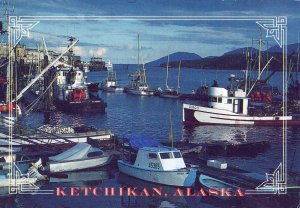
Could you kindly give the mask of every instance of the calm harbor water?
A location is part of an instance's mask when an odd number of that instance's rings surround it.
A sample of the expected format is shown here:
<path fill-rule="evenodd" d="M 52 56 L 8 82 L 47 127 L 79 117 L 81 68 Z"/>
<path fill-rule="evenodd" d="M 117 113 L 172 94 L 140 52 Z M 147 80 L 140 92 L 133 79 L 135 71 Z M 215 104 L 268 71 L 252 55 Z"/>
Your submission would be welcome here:
<path fill-rule="evenodd" d="M 111 129 L 116 136 L 141 135 L 146 135 L 162 141 L 167 141 L 170 126 L 169 115 L 172 111 L 172 121 L 175 140 L 188 140 L 195 143 L 218 141 L 222 140 L 234 143 L 241 141 L 270 141 L 270 147 L 254 156 L 244 155 L 232 157 L 211 156 L 207 158 L 225 160 L 229 165 L 234 166 L 260 174 L 271 173 L 282 161 L 282 145 L 284 132 L 282 128 L 274 127 L 259 127 L 209 126 L 202 126 L 191 128 L 184 128 L 182 124 L 182 104 L 187 101 L 164 99 L 157 97 L 142 97 L 119 93 L 106 93 L 100 92 L 100 96 L 107 102 L 106 114 L 83 115 L 79 114 L 67 114 L 60 112 L 53 113 L 50 118 L 50 124 L 57 125 L 74 126 L 83 125 L 94 126 L 100 129 Z M 33 196 L 18 196 L 10 202 L 9 198 L 6 206 L 19 208 L 40 207 L 145 207 L 244 207 L 246 202 L 238 200 L 224 202 L 206 197 L 129 197 L 64 197 L 32 195 Z M 58 186 L 62 187 L 81 186 L 115 187 L 126 186 L 151 187 L 151 184 L 123 176 L 119 174 L 116 167 L 94 172 L 90 172 L 89 176 L 77 174 L 72 181 L 53 181 L 41 185 L 42 189 L 54 189 Z M 202 83 L 211 84 L 213 80 L 218 80 L 220 86 L 227 86 L 229 74 L 235 74 L 239 77 L 243 75 L 242 71 L 213 70 L 181 69 L 180 92 L 190 93 L 192 89 L 197 89 Z M 298 128 L 287 127 L 287 142 L 288 170 L 300 174 L 300 158 L 299 145 L 300 132 Z M 165 70 L 158 68 L 149 68 L 147 72 L 149 85 L 154 88 L 165 86 Z M 35 112 L 21 119 L 30 127 L 40 127 L 44 122 L 44 114 Z M 129 82 L 128 74 L 134 72 L 135 67 L 130 65 L 129 69 L 120 65 L 116 67 L 119 84 L 123 86 Z M 106 72 L 91 72 L 87 73 L 89 82 L 102 82 L 106 77 Z M 171 69 L 169 76 L 169 86 L 177 87 L 177 69 Z M 271 83 L 276 84 L 282 89 L 282 73 L 277 73 L 271 78 Z M 267 207 L 278 207 L 272 198 L 264 199 Z M 199 104 L 201 101 L 190 101 Z M 253 207 L 260 207 L 257 201 L 258 205 Z"/>

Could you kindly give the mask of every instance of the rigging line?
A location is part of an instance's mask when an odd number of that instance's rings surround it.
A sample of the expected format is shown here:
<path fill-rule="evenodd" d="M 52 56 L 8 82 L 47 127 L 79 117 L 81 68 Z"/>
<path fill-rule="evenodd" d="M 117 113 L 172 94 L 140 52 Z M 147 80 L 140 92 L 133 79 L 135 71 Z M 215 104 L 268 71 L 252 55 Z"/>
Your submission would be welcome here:
<path fill-rule="evenodd" d="M 40 96 L 34 101 L 29 105 L 28 106 L 32 105 L 31 106 L 25 113 L 26 116 L 29 115 L 29 114 L 32 110 L 34 106 L 35 106 L 42 97 L 48 90 L 54 82 L 56 80 L 57 76 L 58 75 L 56 75 L 51 82 Z"/>

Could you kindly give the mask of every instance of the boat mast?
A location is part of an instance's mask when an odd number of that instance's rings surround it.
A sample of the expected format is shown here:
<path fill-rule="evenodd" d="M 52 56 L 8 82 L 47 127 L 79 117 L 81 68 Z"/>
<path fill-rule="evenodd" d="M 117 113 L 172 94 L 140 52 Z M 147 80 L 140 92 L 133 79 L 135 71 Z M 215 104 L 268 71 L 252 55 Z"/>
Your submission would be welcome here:
<path fill-rule="evenodd" d="M 299 37 L 300 31 L 298 31 L 298 44 L 297 53 L 297 57 L 296 72 L 296 81 L 298 81 L 298 76 L 299 62 L 299 51 L 300 53 L 299 46 Z"/>
<path fill-rule="evenodd" d="M 139 48 L 140 50 L 139 43 L 139 32 L 138 35 L 138 73 L 140 73 L 140 69 L 139 58 Z"/>
<path fill-rule="evenodd" d="M 172 114 L 170 110 L 170 128 L 169 137 L 169 141 L 171 142 L 171 146 L 173 149 L 174 143 L 173 133 L 172 120 Z"/>
<path fill-rule="evenodd" d="M 245 92 L 247 95 L 248 81 L 248 77 L 249 63 L 249 53 L 248 48 L 247 46 L 246 56 L 246 60 L 247 64 L 245 72 Z"/>
<path fill-rule="evenodd" d="M 5 40 L 6 38 L 7 43 L 6 48 L 8 59 L 12 59 L 12 57 L 10 57 L 10 50 L 12 54 L 13 50 L 9 49 L 11 48 L 8 35 L 9 34 L 8 29 L 9 31 L 9 17 L 14 11 L 14 6 L 11 10 L 9 7 L 10 7 L 9 0 L 4 0 L 2 1 L 3 11 L 3 23 L 1 20 L 2 27 L 0 32 L 3 37 L 2 36 L 2 40 Z M 9 66 L 9 62 L 7 65 L 6 80 L 6 103 L 10 100 L 11 94 L 12 83 L 13 77 L 11 69 L 12 69 L 12 66 Z"/>
<path fill-rule="evenodd" d="M 166 72 L 166 82 L 165 85 L 167 89 L 168 87 L 168 80 L 169 72 L 168 74 L 169 62 L 169 54 L 167 58 Z"/>
<path fill-rule="evenodd" d="M 180 75 L 181 65 L 181 61 L 180 59 L 179 65 L 178 74 L 177 87 L 177 93 L 178 95 L 179 91 L 180 85 L 179 87 Z"/>
<path fill-rule="evenodd" d="M 262 32 L 260 33 L 259 46 L 259 55 L 258 60 L 259 58 L 258 63 L 258 78 L 256 79 L 260 80 L 261 72 L 261 56 L 262 42 Z"/>

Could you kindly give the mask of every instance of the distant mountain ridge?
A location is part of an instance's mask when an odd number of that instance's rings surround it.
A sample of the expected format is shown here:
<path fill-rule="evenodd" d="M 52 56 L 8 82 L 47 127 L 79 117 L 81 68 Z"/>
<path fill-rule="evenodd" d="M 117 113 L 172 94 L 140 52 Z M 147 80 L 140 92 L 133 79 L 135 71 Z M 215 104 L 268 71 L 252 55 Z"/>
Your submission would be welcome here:
<path fill-rule="evenodd" d="M 258 51 L 258 49 L 251 47 L 243 47 L 245 48 L 241 48 L 235 49 L 231 51 L 224 53 L 223 56 L 229 55 L 242 54 L 246 54 L 247 50 L 248 52 L 248 53 L 252 54 L 256 54 Z"/>
<path fill-rule="evenodd" d="M 251 58 L 250 63 L 253 67 L 258 68 L 258 61 L 256 61 L 259 50 L 255 48 L 251 47 L 243 47 L 229 51 L 220 56 L 209 56 L 203 58 L 195 53 L 181 52 L 170 54 L 170 60 L 169 67 L 178 67 L 178 62 L 182 60 L 181 66 L 188 68 L 211 69 L 239 69 L 237 70 L 245 69 L 247 65 L 246 55 L 247 50 Z M 267 50 L 262 52 L 263 59 L 262 62 L 263 66 L 273 55 L 274 59 L 270 63 L 270 70 L 282 70 L 282 51 L 284 50 L 277 45 L 272 47 Z M 298 43 L 297 43 L 287 45 L 287 53 L 288 59 L 292 61 L 295 65 L 296 61 L 296 56 L 298 47 Z M 151 62 L 147 63 L 148 66 L 156 66 L 165 67 L 167 62 L 167 56 L 166 56 Z"/>
<path fill-rule="evenodd" d="M 202 57 L 197 54 L 193 53 L 185 52 L 177 52 L 169 55 L 169 61 L 172 62 L 179 62 L 181 60 L 198 60 L 202 58 Z M 166 64 L 168 59 L 168 56 L 164 56 L 164 57 L 158 59 L 150 62 L 146 63 L 146 66 L 161 66 Z"/>

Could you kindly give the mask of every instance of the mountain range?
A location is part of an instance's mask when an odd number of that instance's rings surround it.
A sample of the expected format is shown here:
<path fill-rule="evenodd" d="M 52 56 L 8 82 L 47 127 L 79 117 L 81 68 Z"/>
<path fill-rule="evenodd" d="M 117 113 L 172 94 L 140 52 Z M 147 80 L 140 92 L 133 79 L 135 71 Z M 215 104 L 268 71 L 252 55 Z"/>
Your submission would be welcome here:
<path fill-rule="evenodd" d="M 175 53 L 169 54 L 169 62 L 177 62 L 181 60 L 186 60 L 184 61 L 191 60 L 198 60 L 202 58 L 202 57 L 194 53 L 184 52 L 177 52 Z M 166 65 L 168 58 L 168 56 L 164 56 L 164 57 L 158 59 L 147 63 L 146 66 L 159 66 Z"/>
<path fill-rule="evenodd" d="M 197 54 L 193 53 L 185 52 L 179 52 L 173 53 L 169 55 L 169 67 L 178 67 L 179 61 L 183 62 L 181 64 L 182 67 L 190 68 L 213 69 L 245 69 L 247 65 L 247 58 L 252 67 L 258 68 L 258 63 L 257 59 L 259 50 L 255 48 L 251 47 L 243 47 L 229 51 L 220 56 L 216 56 L 202 57 Z M 270 70 L 282 70 L 282 49 L 278 46 L 274 46 L 266 50 L 261 52 L 262 56 L 261 61 L 263 67 L 272 56 L 273 59 L 270 63 Z M 297 61 L 297 57 L 298 43 L 287 45 L 287 55 L 289 62 L 291 59 L 291 63 L 295 65 Z M 165 67 L 167 63 L 168 55 L 158 59 L 150 62 L 145 65 L 152 66 L 156 66 Z"/>

